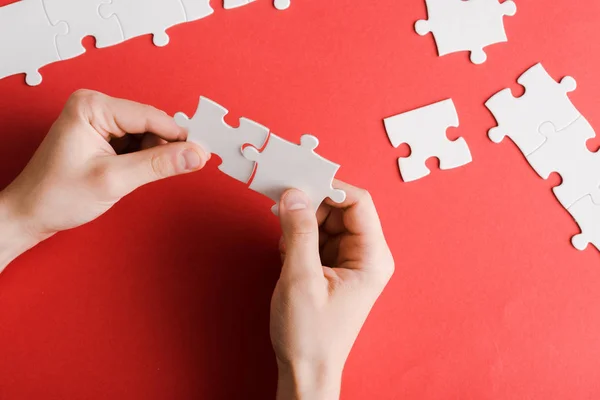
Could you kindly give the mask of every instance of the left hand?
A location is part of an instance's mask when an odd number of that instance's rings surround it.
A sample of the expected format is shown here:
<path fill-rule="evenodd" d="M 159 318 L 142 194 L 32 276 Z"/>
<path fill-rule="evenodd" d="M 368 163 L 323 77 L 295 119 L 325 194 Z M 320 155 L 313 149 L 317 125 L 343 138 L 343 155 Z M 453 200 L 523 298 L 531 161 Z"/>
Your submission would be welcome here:
<path fill-rule="evenodd" d="M 14 182 L 0 194 L 0 236 L 25 236 L 30 247 L 60 231 L 77 227 L 95 219 L 107 211 L 123 197 L 142 185 L 161 179 L 200 170 L 210 157 L 203 149 L 192 143 L 185 142 L 187 135 L 185 129 L 180 127 L 165 113 L 150 106 L 110 97 L 94 91 L 80 90 L 71 96 L 61 114 L 27 166 Z M 0 240 L 0 253 L 8 245 Z M 0 259 L 0 272 L 3 266 Z"/>

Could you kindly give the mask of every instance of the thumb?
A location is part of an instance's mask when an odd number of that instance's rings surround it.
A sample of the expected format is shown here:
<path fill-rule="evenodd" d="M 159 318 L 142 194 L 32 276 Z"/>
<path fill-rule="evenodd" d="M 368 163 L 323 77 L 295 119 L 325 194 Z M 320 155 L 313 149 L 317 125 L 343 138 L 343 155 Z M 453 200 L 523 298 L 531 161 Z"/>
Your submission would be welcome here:
<path fill-rule="evenodd" d="M 286 192 L 282 197 L 279 208 L 280 221 L 283 233 L 283 239 L 286 253 L 283 273 L 287 273 L 293 275 L 299 275 L 322 276 L 322 266 L 319 253 L 319 228 L 315 213 L 306 194 L 296 189 L 293 189 Z"/>
<path fill-rule="evenodd" d="M 152 182 L 170 177 L 197 171 L 203 168 L 209 158 L 208 154 L 196 144 L 188 142 L 176 142 L 156 146 L 149 149 L 115 157 L 110 157 L 110 161 L 108 176 L 113 177 L 114 192 L 124 197 L 139 187 Z"/>

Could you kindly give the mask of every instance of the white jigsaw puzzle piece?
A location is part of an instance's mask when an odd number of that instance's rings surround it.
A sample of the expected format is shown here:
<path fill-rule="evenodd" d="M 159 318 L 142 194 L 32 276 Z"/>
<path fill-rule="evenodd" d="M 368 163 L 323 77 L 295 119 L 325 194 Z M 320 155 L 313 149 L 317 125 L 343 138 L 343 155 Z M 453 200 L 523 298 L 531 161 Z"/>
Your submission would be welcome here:
<path fill-rule="evenodd" d="M 255 1 L 256 0 L 224 0 L 224 8 L 227 9 L 232 9 L 247 5 Z"/>
<path fill-rule="evenodd" d="M 99 13 L 99 9 L 100 5 L 110 2 L 110 0 L 43 0 L 48 18 L 52 24 L 56 24 L 60 22 L 66 22 L 69 27 L 69 33 L 64 36 L 59 36 L 56 41 L 59 54 L 62 60 L 73 58 L 85 53 L 85 48 L 81 43 L 83 38 L 87 36 L 94 36 L 96 39 L 96 48 L 103 48 L 115 45 L 121 43 L 125 40 L 121 25 L 116 17 L 105 19 Z"/>
<path fill-rule="evenodd" d="M 0 60 L 0 79 L 8 76 L 22 73 L 26 73 L 26 83 L 31 86 L 39 85 L 42 81 L 42 77 L 39 71 L 42 67 L 61 60 L 56 47 L 56 36 L 68 34 L 68 27 L 66 23 L 60 23 L 56 25 L 52 25 L 46 14 L 42 0 L 22 0 L 0 8 L 0 52 L 3 56 Z"/>
<path fill-rule="evenodd" d="M 459 122 L 457 112 L 452 100 L 448 99 L 443 101 L 385 119 L 384 122 L 388 136 L 393 146 L 397 147 L 404 143 L 408 144 L 411 149 L 411 155 L 407 158 L 399 158 L 399 166 L 402 177 L 405 182 L 414 181 L 429 175 L 430 171 L 426 165 L 428 158 L 437 157 L 440 163 L 440 169 L 445 170 L 456 168 L 470 163 L 472 158 L 469 148 L 463 137 L 451 142 L 446 136 L 446 132 L 449 127 L 459 127 Z"/>
<path fill-rule="evenodd" d="M 242 147 L 247 144 L 260 148 L 266 143 L 270 129 L 245 118 L 241 118 L 239 128 L 233 128 L 224 122 L 224 117 L 228 114 L 228 110 L 207 98 L 201 97 L 195 116 L 191 120 L 183 113 L 176 113 L 175 118 L 176 123 L 189 131 L 188 140 L 199 144 L 206 151 L 217 155 L 223 160 L 219 168 L 225 174 L 244 183 L 248 182 L 254 170 L 255 163 L 245 158 L 242 154 Z"/>
<path fill-rule="evenodd" d="M 100 15 L 104 18 L 110 18 L 115 15 L 118 19 L 122 27 L 125 38 L 127 40 L 140 36 L 148 34 L 152 34 L 154 44 L 159 47 L 166 46 L 169 42 L 169 37 L 166 31 L 170 28 L 176 25 L 187 22 L 187 18 L 183 3 L 179 0 L 112 0 L 112 3 L 102 4 L 99 9 Z"/>
<path fill-rule="evenodd" d="M 187 22 L 198 20 L 206 17 L 214 13 L 214 9 L 210 5 L 210 0 L 181 0 L 183 5 L 186 16 Z"/>
<path fill-rule="evenodd" d="M 419 20 L 415 25 L 416 32 L 422 36 L 433 32 L 439 56 L 462 51 L 471 51 L 471 61 L 476 64 L 480 64 L 486 61 L 487 57 L 484 48 L 490 45 L 508 41 L 504 26 L 504 16 L 514 16 L 517 10 L 515 3 L 511 0 L 500 3 L 496 0 L 426 0 L 429 20 Z"/>
<path fill-rule="evenodd" d="M 576 89 L 577 85 L 575 80 L 568 76 L 562 79 L 560 83 L 556 82 L 546 71 L 542 65 L 538 63 L 519 77 L 518 83 L 525 87 L 525 93 L 519 98 L 513 97 L 510 89 L 505 89 L 497 93 L 486 102 L 486 106 L 494 116 L 499 126 L 489 130 L 488 135 L 493 142 L 499 143 L 507 136 L 516 144 L 524 155 L 528 156 L 540 147 L 547 140 L 540 131 L 540 127 L 546 122 L 551 122 L 559 130 L 564 129 L 580 117 L 580 113 L 570 101 L 568 94 Z"/>
<path fill-rule="evenodd" d="M 257 168 L 255 176 L 250 185 L 251 189 L 268 197 L 276 203 L 272 208 L 272 212 L 277 215 L 279 202 L 284 192 L 292 188 L 300 190 L 307 194 L 315 211 L 327 197 L 338 203 L 344 202 L 347 194 L 341 190 L 332 188 L 333 180 L 340 166 L 318 155 L 314 151 L 319 143 L 318 139 L 311 135 L 303 135 L 299 145 L 287 141 L 271 133 L 269 141 L 263 152 L 259 152 L 256 148 L 248 147 L 244 149 L 243 154 L 249 160 L 257 162 Z"/>
<path fill-rule="evenodd" d="M 600 250 L 600 205 L 596 204 L 592 199 L 591 196 L 586 196 L 578 201 L 568 210 L 579 226 L 582 232 L 581 234 L 575 235 L 572 239 L 572 243 L 575 248 L 581 251 L 585 250 L 590 243 Z"/>
<path fill-rule="evenodd" d="M 592 153 L 587 149 L 586 142 L 596 136 L 594 130 L 584 117 L 581 117 L 561 131 L 556 131 L 555 127 L 549 122 L 542 125 L 541 130 L 542 134 L 547 137 L 546 142 L 536 151 L 527 158 L 533 168 L 542 178 L 546 179 L 555 172 L 560 174 L 563 182 L 553 190 L 560 203 L 567 209 L 573 205 L 576 201 L 587 195 L 591 195 L 594 201 L 600 202 L 600 153 Z"/>

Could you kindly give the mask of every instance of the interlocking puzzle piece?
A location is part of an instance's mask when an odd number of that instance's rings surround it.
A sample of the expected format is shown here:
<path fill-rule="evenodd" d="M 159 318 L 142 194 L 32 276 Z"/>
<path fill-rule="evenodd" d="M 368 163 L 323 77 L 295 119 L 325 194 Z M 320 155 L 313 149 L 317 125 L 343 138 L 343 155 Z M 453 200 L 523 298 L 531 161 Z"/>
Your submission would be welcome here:
<path fill-rule="evenodd" d="M 411 155 L 407 158 L 399 158 L 399 166 L 402 177 L 405 182 L 413 181 L 427 176 L 430 172 L 425 163 L 429 158 L 438 157 L 440 164 L 440 169 L 445 170 L 460 167 L 473 161 L 467 142 L 462 137 L 452 142 L 446 137 L 446 130 L 450 127 L 459 127 L 459 122 L 457 112 L 452 100 L 448 99 L 440 102 L 388 118 L 384 120 L 387 133 L 393 146 L 397 147 L 404 143 L 408 144 L 411 149 Z"/>
<path fill-rule="evenodd" d="M 186 16 L 187 22 L 198 20 L 206 17 L 214 13 L 214 9 L 210 5 L 210 0 L 181 0 L 183 5 Z"/>
<path fill-rule="evenodd" d="M 515 3 L 511 0 L 500 3 L 496 0 L 426 0 L 429 20 L 420 20 L 415 23 L 415 31 L 422 36 L 433 32 L 440 57 L 454 52 L 471 51 L 471 61 L 476 64 L 480 64 L 486 61 L 487 57 L 484 48 L 490 45 L 507 41 L 507 36 L 505 31 L 503 17 L 515 15 L 517 9 Z"/>
<path fill-rule="evenodd" d="M 124 36 L 126 40 L 136 37 L 148 34 L 153 34 L 153 41 L 155 45 L 160 47 L 165 46 L 169 43 L 169 37 L 166 30 L 176 25 L 187 22 L 187 18 L 183 4 L 180 0 L 112 0 L 111 3 L 102 4 L 99 9 L 100 15 L 104 18 L 110 18 L 115 15 L 118 19 L 122 27 Z"/>
<path fill-rule="evenodd" d="M 291 3 L 291 0 L 274 0 L 274 6 L 279 10 L 284 10 L 290 7 Z"/>
<path fill-rule="evenodd" d="M 260 148 L 264 145 L 269 135 L 269 129 L 245 118 L 241 118 L 239 128 L 233 128 L 225 123 L 224 118 L 229 111 L 216 103 L 201 96 L 198 107 L 193 119 L 189 119 L 184 113 L 177 113 L 174 118 L 177 124 L 188 129 L 189 134 L 188 141 L 192 141 L 202 146 L 204 150 L 217 155 L 222 159 L 222 163 L 218 168 L 224 173 L 244 183 L 248 182 L 254 170 L 255 163 L 246 159 L 242 154 L 242 147 L 247 144 Z"/>
<path fill-rule="evenodd" d="M 600 206 L 594 203 L 591 196 L 586 196 L 573 205 L 569 210 L 570 213 L 578 224 L 582 232 L 581 234 L 575 235 L 572 239 L 572 243 L 575 248 L 581 251 L 585 250 L 590 243 L 600 250 Z"/>
<path fill-rule="evenodd" d="M 248 147 L 243 150 L 244 157 L 258 163 L 255 176 L 250 185 L 250 189 L 265 195 L 277 203 L 272 208 L 272 212 L 277 215 L 279 210 L 278 204 L 284 192 L 293 188 L 301 190 L 308 195 L 315 210 L 320 206 L 324 199 L 328 197 L 338 203 L 344 202 L 346 196 L 345 192 L 332 187 L 333 180 L 340 166 L 316 154 L 314 150 L 318 147 L 319 142 L 317 138 L 311 135 L 302 135 L 299 145 L 287 141 L 271 133 L 269 141 L 263 152 L 259 152 L 256 148 Z"/>
<path fill-rule="evenodd" d="M 47 17 L 42 0 L 27 0 L 10 4 L 1 8 L 0 17 L 0 47 L 2 55 L 0 62 L 0 79 L 12 75 L 22 73 L 26 73 L 26 83 L 31 86 L 38 85 L 43 81 L 39 69 L 54 62 L 61 61 L 56 46 L 55 38 L 59 35 L 66 35 L 68 31 L 67 23 L 60 23 L 53 26 Z"/>
<path fill-rule="evenodd" d="M 83 38 L 90 35 L 96 37 L 96 48 L 103 48 L 118 44 L 124 41 L 124 35 L 120 23 L 116 17 L 105 19 L 100 16 L 99 12 L 99 8 L 101 4 L 107 3 L 111 0 L 43 0 L 47 15 L 52 24 L 63 22 L 67 23 L 69 27 L 69 33 L 64 36 L 58 36 L 56 42 L 59 54 L 62 60 L 73 58 L 86 52 L 81 42 Z"/>
<path fill-rule="evenodd" d="M 528 156 L 540 147 L 547 140 L 539 130 L 543 123 L 550 122 L 560 131 L 568 126 L 581 116 L 570 100 L 568 94 L 576 89 L 577 85 L 575 80 L 569 76 L 563 78 L 559 84 L 548 74 L 542 65 L 538 63 L 520 76 L 517 82 L 526 88 L 525 93 L 519 98 L 513 97 L 510 89 L 505 89 L 496 94 L 486 102 L 486 106 L 492 113 L 498 123 L 497 127 L 491 129 L 488 134 L 492 142 L 499 143 L 507 136 L 516 144 L 524 155 Z"/>
<path fill-rule="evenodd" d="M 543 135 L 547 137 L 546 142 L 536 151 L 529 156 L 528 160 L 533 168 L 542 178 L 547 179 L 551 173 L 559 173 L 563 181 L 561 185 L 552 189 L 560 203 L 567 209 L 573 205 L 576 201 L 587 195 L 591 195 L 594 201 L 600 202 L 600 153 L 591 153 L 586 146 L 586 142 L 596 136 L 595 132 L 585 117 L 581 117 L 561 131 L 556 131 L 555 127 L 549 122 L 542 125 L 540 129 Z"/>
<path fill-rule="evenodd" d="M 237 8 L 242 6 L 247 5 L 255 1 L 256 0 L 224 0 L 224 8 L 226 9 L 230 9 Z"/>

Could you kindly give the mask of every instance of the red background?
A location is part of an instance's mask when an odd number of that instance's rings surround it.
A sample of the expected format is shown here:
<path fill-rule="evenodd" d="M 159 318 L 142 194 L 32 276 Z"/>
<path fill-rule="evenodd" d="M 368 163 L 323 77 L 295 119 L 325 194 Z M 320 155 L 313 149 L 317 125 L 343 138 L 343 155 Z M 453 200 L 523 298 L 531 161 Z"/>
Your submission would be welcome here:
<path fill-rule="evenodd" d="M 539 60 L 556 79 L 568 74 L 576 78 L 580 87 L 570 98 L 595 127 L 600 127 L 600 59 L 598 55 L 600 2 L 589 0 L 519 0 L 517 16 L 505 19 L 510 42 L 488 47 L 488 61 L 480 67 L 469 63 L 467 52 L 437 58 L 433 38 L 414 34 L 413 22 L 427 16 L 423 0 L 293 0 L 291 9 L 279 13 L 268 0 L 262 0 L 243 8 L 226 11 L 214 0 L 215 15 L 170 29 L 171 45 L 156 49 L 148 35 L 105 50 L 93 49 L 93 39 L 84 40 L 89 50 L 84 56 L 43 68 L 44 84 L 27 88 L 21 75 L 0 80 L 1 162 L 0 187 L 6 186 L 25 165 L 72 91 L 84 87 L 158 106 L 171 114 L 181 110 L 192 114 L 201 93 L 230 109 L 230 124 L 242 115 L 269 126 L 275 133 L 293 141 L 308 132 L 321 138 L 320 153 L 342 165 L 338 178 L 369 189 L 375 198 L 398 270 L 366 323 L 347 364 L 342 393 L 343 399 L 600 399 L 600 264 L 597 250 L 575 251 L 568 241 L 579 229 L 550 192 L 560 179 L 540 180 L 510 140 L 495 146 L 485 134 L 496 122 L 482 104 L 495 92 L 510 85 L 520 95 L 516 77 Z M 235 399 L 274 398 L 276 369 L 268 335 L 269 302 L 278 274 L 278 221 L 269 213 L 270 201 L 220 173 L 214 159 L 203 172 L 146 186 L 125 199 L 105 216 L 87 226 L 58 235 L 19 258 L 0 277 L 0 399 Z M 466 167 L 446 172 L 437 170 L 425 179 L 407 185 L 401 181 L 395 160 L 405 152 L 391 147 L 383 129 L 382 118 L 452 96 L 462 124 L 449 135 L 466 137 L 475 161 Z"/>

